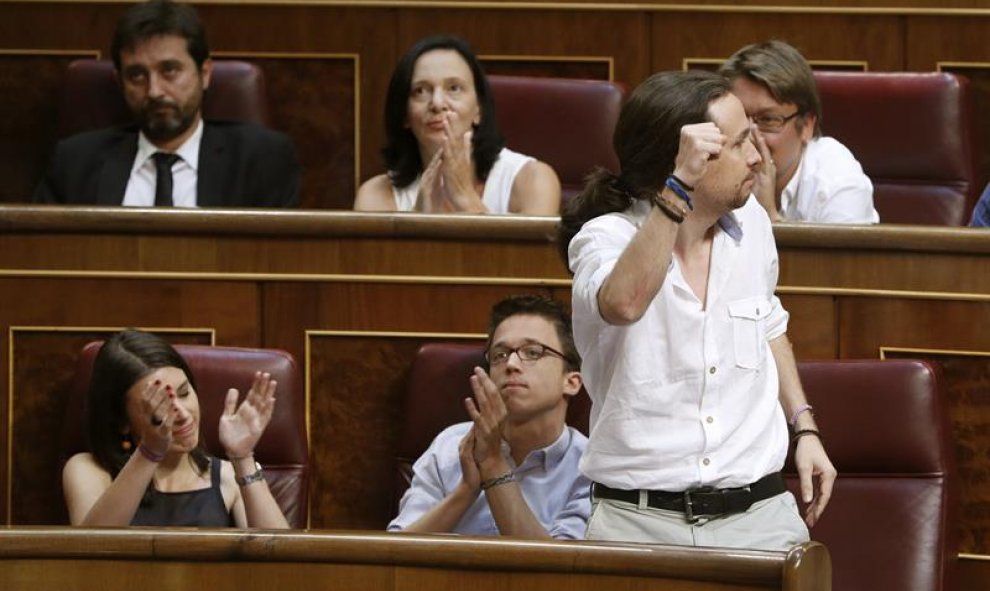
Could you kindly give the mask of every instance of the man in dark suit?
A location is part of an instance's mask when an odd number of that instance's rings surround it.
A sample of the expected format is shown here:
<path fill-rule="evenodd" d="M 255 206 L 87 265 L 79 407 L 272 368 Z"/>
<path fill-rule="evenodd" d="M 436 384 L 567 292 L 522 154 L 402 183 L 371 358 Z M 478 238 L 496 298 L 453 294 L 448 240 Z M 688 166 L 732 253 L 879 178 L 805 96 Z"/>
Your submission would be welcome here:
<path fill-rule="evenodd" d="M 205 207 L 292 207 L 298 204 L 299 169 L 293 146 L 285 135 L 249 123 L 205 122 L 202 117 L 202 95 L 209 85 L 212 66 L 204 29 L 192 7 L 167 0 L 152 0 L 129 8 L 117 26 L 111 49 L 125 101 L 135 117 L 135 125 L 81 133 L 59 142 L 48 170 L 35 192 L 34 200 L 41 203 Z"/>

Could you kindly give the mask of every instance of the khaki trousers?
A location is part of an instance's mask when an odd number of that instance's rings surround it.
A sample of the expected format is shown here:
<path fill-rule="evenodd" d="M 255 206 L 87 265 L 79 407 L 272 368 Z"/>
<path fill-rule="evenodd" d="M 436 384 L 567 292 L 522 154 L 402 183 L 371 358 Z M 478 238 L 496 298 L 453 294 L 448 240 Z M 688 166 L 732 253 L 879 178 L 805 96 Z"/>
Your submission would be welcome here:
<path fill-rule="evenodd" d="M 645 505 L 645 498 L 639 505 L 608 499 L 595 499 L 585 538 L 590 540 L 617 541 L 696 546 L 723 547 L 785 551 L 796 545 L 809 541 L 809 532 L 800 515 L 793 494 L 786 492 L 755 503 L 746 512 L 700 520 L 693 524 L 688 522 L 683 513 L 652 508 Z"/>

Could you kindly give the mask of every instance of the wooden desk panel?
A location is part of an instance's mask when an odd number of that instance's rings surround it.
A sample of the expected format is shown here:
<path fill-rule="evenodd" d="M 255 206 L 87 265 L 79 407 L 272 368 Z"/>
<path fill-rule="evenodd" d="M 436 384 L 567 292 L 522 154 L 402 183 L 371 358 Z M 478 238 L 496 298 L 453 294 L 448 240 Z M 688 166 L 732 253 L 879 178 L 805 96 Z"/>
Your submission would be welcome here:
<path fill-rule="evenodd" d="M 779 589 L 790 591 L 827 591 L 831 589 L 831 565 L 827 548 L 811 541 L 786 553 L 581 542 L 533 542 L 451 536 L 420 536 L 374 533 L 231 531 L 134 528 L 125 530 L 93 529 L 19 528 L 0 530 L 0 588 L 97 589 L 101 591 L 206 588 L 218 591 L 251 589 L 414 590 L 436 589 L 523 590 L 618 590 L 713 591 Z"/>

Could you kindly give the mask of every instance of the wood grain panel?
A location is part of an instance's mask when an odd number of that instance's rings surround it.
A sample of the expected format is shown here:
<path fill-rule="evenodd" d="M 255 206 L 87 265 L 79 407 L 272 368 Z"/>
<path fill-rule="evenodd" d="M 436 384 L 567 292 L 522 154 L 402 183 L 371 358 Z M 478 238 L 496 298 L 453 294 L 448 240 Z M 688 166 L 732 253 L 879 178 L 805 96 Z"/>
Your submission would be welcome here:
<path fill-rule="evenodd" d="M 549 291 L 537 285 L 526 286 L 508 285 L 462 285 L 438 283 L 414 284 L 384 284 L 371 282 L 311 283 L 286 283 L 265 285 L 263 297 L 264 316 L 263 321 L 265 340 L 270 345 L 290 351 L 299 358 L 303 358 L 305 344 L 303 336 L 306 331 L 321 330 L 382 331 L 416 333 L 486 333 L 489 313 L 493 304 L 510 295 L 529 293 L 549 295 Z M 569 291 L 564 294 L 569 303 Z"/>
<path fill-rule="evenodd" d="M 93 56 L 82 52 L 49 55 L 13 54 L 0 50 L 0 177 L 5 181 L 0 187 L 0 203 L 29 203 L 35 187 L 41 178 L 55 142 L 58 110 L 65 67 L 74 59 Z"/>
<path fill-rule="evenodd" d="M 611 80 L 612 66 L 611 60 L 607 58 L 581 57 L 555 59 L 538 57 L 534 58 L 519 56 L 480 56 L 486 74 L 536 77 Z"/>
<path fill-rule="evenodd" d="M 507 55 L 526 56 L 532 59 L 578 56 L 610 57 L 615 59 L 615 80 L 636 84 L 650 74 L 648 23 L 639 12 L 602 12 L 530 10 L 524 11 L 500 10 L 479 12 L 460 9 L 451 9 L 430 11 L 409 9 L 398 12 L 398 44 L 400 53 L 421 38 L 435 33 L 451 33 L 469 40 L 479 55 Z"/>
<path fill-rule="evenodd" d="M 273 126 L 287 134 L 294 143 L 302 172 L 299 207 L 309 209 L 351 209 L 356 191 L 356 174 L 359 56 L 306 54 L 297 57 L 290 53 L 278 54 L 229 52 L 221 55 L 250 61 L 263 68 L 273 117 Z"/>
<path fill-rule="evenodd" d="M 990 333 L 985 329 L 990 318 L 990 302 L 978 302 L 900 299 L 895 297 L 883 298 L 844 297 L 839 300 L 839 358 L 878 358 L 881 347 L 984 351 L 990 351 Z"/>
<path fill-rule="evenodd" d="M 8 406 L 11 410 L 11 445 L 8 451 L 11 487 L 8 493 L 11 510 L 5 523 L 23 525 L 55 525 L 68 523 L 61 486 L 61 467 L 66 459 L 61 434 L 66 420 L 83 421 L 82 417 L 66 415 L 70 381 L 73 375 L 79 352 L 86 343 L 107 338 L 123 326 L 115 329 L 19 329 L 11 331 L 12 383 Z M 211 345 L 212 333 L 207 330 L 192 333 L 155 329 L 156 333 L 173 343 Z"/>
<path fill-rule="evenodd" d="M 429 339 L 413 337 L 371 337 L 313 334 L 309 337 L 311 460 L 314 474 L 311 507 L 311 525 L 320 528 L 383 529 L 395 514 L 391 484 L 395 477 L 395 445 L 401 420 L 402 394 L 409 367 L 417 349 Z"/>
<path fill-rule="evenodd" d="M 298 103 L 293 108 L 275 108 L 283 112 L 302 161 L 306 162 L 306 206 L 318 203 L 351 209 L 356 187 L 350 186 L 352 173 L 346 166 L 348 156 L 356 158 L 360 178 L 365 179 L 382 171 L 380 151 L 384 142 L 383 103 L 391 70 L 397 58 L 395 39 L 395 10 L 369 7 L 327 6 L 251 5 L 240 3 L 219 5 L 196 5 L 209 32 L 212 48 L 217 51 L 282 52 L 305 54 L 344 53 L 358 55 L 359 84 L 358 101 L 359 117 L 357 121 L 335 120 L 347 110 L 338 104 L 349 99 L 353 89 L 344 87 L 342 73 L 334 69 L 332 78 L 323 78 L 323 72 L 312 72 L 316 77 L 311 79 L 286 77 L 280 93 L 271 95 L 274 104 L 282 100 Z M 348 154 L 352 129 L 356 129 L 359 145 L 353 147 L 354 153 Z M 334 151 L 328 152 L 325 147 L 338 138 L 343 143 L 334 145 Z M 302 126 L 302 121 L 312 121 L 316 127 L 308 129 Z M 340 185 L 348 182 L 349 189 Z"/>
<path fill-rule="evenodd" d="M 652 70 L 681 70 L 683 59 L 724 60 L 745 45 L 774 38 L 785 40 L 799 49 L 808 60 L 868 62 L 870 71 L 899 70 L 904 68 L 903 55 L 902 22 L 899 18 L 890 16 L 813 15 L 791 14 L 674 13 L 658 12 L 652 14 Z"/>
<path fill-rule="evenodd" d="M 957 591 L 985 591 L 990 581 L 990 559 L 977 557 L 973 558 L 960 558 L 958 564 L 957 583 Z"/>
<path fill-rule="evenodd" d="M 838 351 L 838 333 L 836 323 L 836 306 L 835 297 L 825 296 L 780 295 L 781 302 L 790 315 L 787 334 L 793 346 L 795 356 L 801 360 L 820 359 L 835 359 Z"/>

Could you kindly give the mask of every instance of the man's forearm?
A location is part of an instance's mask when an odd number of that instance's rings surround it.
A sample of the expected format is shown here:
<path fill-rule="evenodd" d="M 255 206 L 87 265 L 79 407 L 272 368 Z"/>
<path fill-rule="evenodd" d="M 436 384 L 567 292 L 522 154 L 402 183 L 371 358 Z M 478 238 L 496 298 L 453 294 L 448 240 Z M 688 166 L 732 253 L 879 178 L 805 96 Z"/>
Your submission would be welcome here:
<path fill-rule="evenodd" d="M 795 358 L 790 341 L 785 333 L 770 341 L 771 352 L 776 363 L 780 382 L 779 393 L 779 400 L 788 422 L 794 417 L 796 412 L 807 404 L 807 399 L 800 381 Z M 812 413 L 808 412 L 803 412 L 797 415 L 796 429 L 817 429 Z"/>
<path fill-rule="evenodd" d="M 643 225 L 622 253 L 598 293 L 598 304 L 601 316 L 608 324 L 621 325 L 631 324 L 641 317 L 659 291 L 665 279 L 672 256 L 678 225 L 655 207 Z"/>
<path fill-rule="evenodd" d="M 451 533 L 478 496 L 478 490 L 472 490 L 462 482 L 448 495 L 413 523 L 406 527 L 403 531 L 426 533 Z"/>

